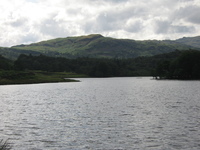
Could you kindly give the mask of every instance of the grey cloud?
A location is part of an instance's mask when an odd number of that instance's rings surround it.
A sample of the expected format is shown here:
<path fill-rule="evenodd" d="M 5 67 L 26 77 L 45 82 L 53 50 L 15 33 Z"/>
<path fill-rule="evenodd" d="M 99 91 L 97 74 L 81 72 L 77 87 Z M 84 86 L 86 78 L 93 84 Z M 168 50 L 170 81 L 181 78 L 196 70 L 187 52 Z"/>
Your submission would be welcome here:
<path fill-rule="evenodd" d="M 25 18 L 20 18 L 16 20 L 10 22 L 10 25 L 14 27 L 19 27 L 24 25 L 28 20 Z"/>
<path fill-rule="evenodd" d="M 26 0 L 33 3 L 37 3 L 39 1 L 37 0 Z"/>
<path fill-rule="evenodd" d="M 128 32 L 135 33 L 140 32 L 143 28 L 144 27 L 142 22 L 140 21 L 135 21 L 135 22 L 128 24 L 125 26 L 125 30 Z"/>
<path fill-rule="evenodd" d="M 80 13 L 80 9 L 82 8 L 70 8 L 66 10 L 66 13 L 74 16 L 75 15 L 79 14 Z"/>
<path fill-rule="evenodd" d="M 140 20 L 145 20 L 149 10 L 147 5 L 137 5 L 132 2 L 134 1 L 128 0 L 108 0 L 110 1 L 102 0 L 90 0 L 93 8 L 97 8 L 97 11 L 94 10 L 94 12 L 89 11 L 89 14 L 86 9 L 82 14 L 83 19 L 76 22 L 76 23 L 80 24 L 80 27 L 84 34 L 93 33 L 105 33 L 122 31 L 125 32 L 132 32 L 136 33 L 142 30 L 143 26 L 141 22 L 132 22 L 131 24 L 127 24 L 128 19 L 129 20 L 139 20 L 135 18 L 140 18 Z M 83 11 L 82 9 L 76 9 L 81 6 L 79 4 L 77 7 L 71 8 L 66 11 L 69 15 L 70 16 L 75 16 L 76 15 L 73 15 Z M 126 3 L 126 2 L 130 2 L 131 3 Z M 140 3 L 142 2 L 137 2 Z"/>
<path fill-rule="evenodd" d="M 200 6 L 190 5 L 182 8 L 181 8 L 174 13 L 175 18 L 180 19 L 184 19 L 186 21 L 197 24 L 200 24 L 200 14 L 199 16 L 200 12 Z"/>
<path fill-rule="evenodd" d="M 13 14 L 15 13 L 10 13 L 10 17 L 9 15 L 6 22 L 3 23 L 6 25 L 8 25 L 14 27 L 18 27 L 26 25 L 27 21 L 28 23 L 28 18 L 23 17 L 19 18 L 21 17 L 13 17 Z"/>
<path fill-rule="evenodd" d="M 170 22 L 165 20 L 166 21 L 157 20 L 156 22 L 155 31 L 157 34 L 161 34 L 168 33 L 170 26 L 171 23 Z"/>
<path fill-rule="evenodd" d="M 67 29 L 63 26 L 62 27 L 63 21 L 57 21 L 52 18 L 53 19 L 47 19 L 42 22 L 40 22 L 42 23 L 38 25 L 39 29 L 42 34 L 51 36 L 55 37 L 59 37 L 66 36 L 68 33 Z"/>
<path fill-rule="evenodd" d="M 195 0 L 180 0 L 180 2 L 193 2 Z"/>
<path fill-rule="evenodd" d="M 156 32 L 158 34 L 162 34 L 173 33 L 171 34 L 176 33 L 188 33 L 196 31 L 194 30 L 196 29 L 192 26 L 177 25 L 173 25 L 172 22 L 166 20 L 164 21 L 157 20 L 159 21 L 156 21 L 155 33 Z"/>
<path fill-rule="evenodd" d="M 107 17 L 102 14 L 100 15 L 96 18 L 97 19 L 87 21 L 84 23 L 82 27 L 83 29 L 86 33 L 90 33 L 94 32 L 96 33 L 105 32 L 103 31 L 107 32 L 117 30 L 121 27 L 120 26 L 117 21 L 118 20 L 116 20 L 113 18 L 111 18 Z"/>
<path fill-rule="evenodd" d="M 109 3 L 107 2 L 114 3 L 123 3 L 131 0 L 108 0 L 110 1 L 106 0 L 90 0 L 88 1 L 95 2 L 105 2 Z"/>
<path fill-rule="evenodd" d="M 123 3 L 128 1 L 130 0 L 109 0 L 110 2 L 117 3 Z M 105 1 L 107 0 L 103 0 Z"/>
<path fill-rule="evenodd" d="M 149 12 L 149 11 L 146 7 L 136 6 L 128 6 L 130 7 L 126 7 L 120 10 L 115 11 L 115 9 L 113 15 L 115 15 L 119 17 L 119 19 L 126 19 L 134 17 L 137 18 L 141 18 L 141 19 L 146 17 L 146 16 Z"/>
<path fill-rule="evenodd" d="M 24 44 L 28 43 L 31 43 L 37 41 L 39 41 L 40 38 L 39 35 L 32 33 L 28 33 L 30 34 L 23 35 L 21 39 L 21 43 L 26 43 Z"/>
<path fill-rule="evenodd" d="M 102 13 L 97 16 L 97 17 L 87 21 L 84 23 L 83 28 L 86 32 L 95 32 L 110 31 L 117 30 L 119 28 L 118 19 L 116 16 L 106 13 Z"/>
<path fill-rule="evenodd" d="M 131 20 L 136 18 L 145 19 L 146 15 L 145 14 L 147 13 L 145 9 L 141 7 L 137 7 L 133 6 L 131 7 L 129 7 L 121 8 L 116 11 L 115 9 L 111 9 L 104 12 L 101 12 L 97 17 L 92 20 L 86 21 L 84 26 L 83 28 L 87 31 L 96 31 L 94 32 L 100 31 L 98 32 L 107 31 L 112 31 L 122 29 L 125 27 L 127 28 L 125 30 L 133 32 L 137 32 L 142 27 L 141 22 L 136 22 L 131 25 L 129 25 L 125 26 L 127 21 L 131 19 Z"/>
<path fill-rule="evenodd" d="M 96 26 L 97 26 L 99 30 L 104 31 L 115 30 L 119 28 L 118 19 L 118 17 L 114 15 L 106 14 L 101 14 L 97 17 L 96 22 Z"/>
<path fill-rule="evenodd" d="M 195 32 L 195 28 L 192 26 L 172 26 L 173 32 L 176 33 L 188 33 Z"/>

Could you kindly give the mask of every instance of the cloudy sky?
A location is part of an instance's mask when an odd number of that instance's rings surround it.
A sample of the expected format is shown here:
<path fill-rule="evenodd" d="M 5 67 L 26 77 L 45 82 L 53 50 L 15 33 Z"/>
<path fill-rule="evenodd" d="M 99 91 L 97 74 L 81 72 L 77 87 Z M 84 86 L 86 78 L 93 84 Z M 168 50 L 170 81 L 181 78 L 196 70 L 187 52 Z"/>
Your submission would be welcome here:
<path fill-rule="evenodd" d="M 11 46 L 21 44 L 27 44 L 59 37 L 77 36 L 98 33 L 107 36 L 117 38 L 125 38 L 138 40 L 155 39 L 175 39 L 187 36 L 196 36 L 200 35 L 200 4 L 199 0 L 1 0 L 0 9 L 0 46 Z"/>

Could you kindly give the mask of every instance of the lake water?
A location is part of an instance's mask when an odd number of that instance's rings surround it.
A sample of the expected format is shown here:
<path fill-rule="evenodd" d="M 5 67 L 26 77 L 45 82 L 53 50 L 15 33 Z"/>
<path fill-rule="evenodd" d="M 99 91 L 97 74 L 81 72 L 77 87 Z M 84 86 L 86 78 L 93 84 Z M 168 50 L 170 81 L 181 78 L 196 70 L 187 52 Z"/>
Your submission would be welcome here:
<path fill-rule="evenodd" d="M 78 79 L 82 82 L 68 83 L 54 83 L 42 84 L 20 85 L 10 85 L 0 86 L 0 138 L 5 140 L 9 138 L 9 142 L 13 143 L 13 150 L 67 150 L 102 149 L 153 150 L 200 150 L 200 81 L 175 81 L 164 80 L 160 81 L 152 80 L 148 77 L 140 78 L 131 78 L 90 78 Z"/>

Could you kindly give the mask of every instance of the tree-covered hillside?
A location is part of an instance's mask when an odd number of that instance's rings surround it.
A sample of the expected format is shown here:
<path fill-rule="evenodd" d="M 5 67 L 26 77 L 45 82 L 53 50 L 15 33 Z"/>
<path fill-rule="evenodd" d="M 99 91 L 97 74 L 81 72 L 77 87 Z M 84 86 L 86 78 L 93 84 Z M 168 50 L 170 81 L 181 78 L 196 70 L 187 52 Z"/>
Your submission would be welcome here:
<path fill-rule="evenodd" d="M 160 78 L 175 79 L 200 79 L 200 51 L 192 50 L 188 50 L 190 51 L 183 51 L 176 59 L 172 60 L 164 60 L 160 63 L 158 64 L 156 69 L 155 76 L 159 76 Z"/>
<path fill-rule="evenodd" d="M 6 58 L 1 55 L 0 56 L 0 71 L 3 70 L 9 70 L 13 69 L 13 62 L 10 60 Z"/>
<path fill-rule="evenodd" d="M 28 55 L 30 54 L 38 56 L 39 55 L 43 53 L 35 51 L 27 50 L 22 50 L 14 48 L 12 48 L 0 47 L 0 55 L 8 59 L 12 60 L 16 60 L 18 58 L 20 54 L 24 54 Z M 50 55 L 53 56 L 57 56 L 55 55 Z"/>
<path fill-rule="evenodd" d="M 83 36 L 73 37 L 61 38 L 45 41 L 28 45 L 20 45 L 12 47 L 13 48 L 17 50 L 35 51 L 45 54 L 43 55 L 54 56 L 62 56 L 68 58 L 86 57 L 99 58 L 135 58 L 141 56 L 152 56 L 158 54 L 166 53 L 171 52 L 177 49 L 180 50 L 184 50 L 192 48 L 190 47 L 192 46 L 188 46 L 174 42 L 170 42 L 154 40 L 137 41 L 128 39 L 118 39 L 107 37 L 103 37 L 102 35 L 96 34 L 91 34 L 93 35 Z"/>
<path fill-rule="evenodd" d="M 69 59 L 60 57 L 50 57 L 42 55 L 38 56 L 26 55 L 23 54 L 19 56 L 19 58 L 15 61 L 14 66 L 15 69 L 20 70 L 39 70 L 51 72 L 74 72 L 80 74 L 84 74 L 88 76 L 95 77 L 112 77 L 135 76 L 151 76 L 153 72 L 154 72 L 157 65 L 163 61 L 169 61 L 173 60 L 178 57 L 181 53 L 181 51 L 175 51 L 170 53 L 164 54 L 162 54 L 150 57 L 142 57 L 125 59 L 121 59 L 97 58 L 91 58 L 85 57 L 73 59 Z"/>
<path fill-rule="evenodd" d="M 178 41 L 178 43 L 187 45 L 195 47 L 200 48 L 200 36 L 195 36 L 197 37 L 184 37 L 176 40 L 177 43 Z"/>

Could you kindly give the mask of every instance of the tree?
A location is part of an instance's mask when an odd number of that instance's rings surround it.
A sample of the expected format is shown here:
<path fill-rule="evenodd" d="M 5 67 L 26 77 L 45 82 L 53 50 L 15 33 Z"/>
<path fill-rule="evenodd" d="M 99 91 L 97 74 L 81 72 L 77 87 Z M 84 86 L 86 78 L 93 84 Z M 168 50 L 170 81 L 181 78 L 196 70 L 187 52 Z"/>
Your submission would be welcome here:
<path fill-rule="evenodd" d="M 174 60 L 169 62 L 165 61 L 158 65 L 156 71 L 158 75 L 158 76 L 167 78 L 178 79 L 200 79 L 200 51 L 192 50 L 186 50 L 188 51 L 183 51 L 181 55 Z"/>

